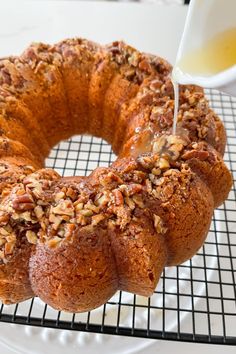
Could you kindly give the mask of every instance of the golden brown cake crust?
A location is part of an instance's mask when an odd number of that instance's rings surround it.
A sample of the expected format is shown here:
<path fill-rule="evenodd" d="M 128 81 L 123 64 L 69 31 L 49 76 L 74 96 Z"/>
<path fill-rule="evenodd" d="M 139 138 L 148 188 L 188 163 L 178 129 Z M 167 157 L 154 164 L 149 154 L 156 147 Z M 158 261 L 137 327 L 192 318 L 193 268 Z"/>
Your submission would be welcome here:
<path fill-rule="evenodd" d="M 63 41 L 55 45 L 33 44 L 19 57 L 11 57 L 0 60 L 0 190 L 1 194 L 0 213 L 0 299 L 5 303 L 15 303 L 37 295 L 51 306 L 60 310 L 78 312 L 90 310 L 104 303 L 119 289 L 150 297 L 154 290 L 164 267 L 168 265 L 177 265 L 193 256 L 201 246 L 207 234 L 214 208 L 222 203 L 228 195 L 232 182 L 231 175 L 222 159 L 225 147 L 226 137 L 223 124 L 210 107 L 201 88 L 194 86 L 181 86 L 177 131 L 177 135 L 172 135 L 174 101 L 172 84 L 170 79 L 171 67 L 164 59 L 140 52 L 122 42 L 117 42 L 104 46 L 81 39 L 76 38 Z M 89 177 L 74 177 L 62 178 L 55 171 L 43 168 L 44 160 L 53 145 L 73 135 L 86 133 L 101 137 L 109 142 L 118 156 L 117 160 L 107 168 L 96 168 Z"/>

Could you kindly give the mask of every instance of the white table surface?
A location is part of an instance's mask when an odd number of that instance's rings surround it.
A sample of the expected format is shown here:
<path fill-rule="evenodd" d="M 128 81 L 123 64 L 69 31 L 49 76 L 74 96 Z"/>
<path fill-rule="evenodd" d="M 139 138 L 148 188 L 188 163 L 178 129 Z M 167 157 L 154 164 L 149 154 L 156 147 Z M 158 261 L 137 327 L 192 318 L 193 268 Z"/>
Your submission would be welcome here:
<path fill-rule="evenodd" d="M 0 56 L 19 53 L 32 41 L 41 41 L 52 43 L 68 37 L 81 36 L 101 43 L 105 43 L 115 40 L 122 39 L 141 50 L 161 55 L 173 63 L 174 61 L 186 14 L 186 8 L 179 6 L 160 6 L 151 4 L 105 3 L 66 1 L 8 1 L 0 0 Z M 210 354 L 225 353 L 236 353 L 236 347 L 225 347 L 213 345 L 205 345 L 148 340 L 120 337 L 119 340 L 124 342 L 127 347 L 127 353 L 133 353 L 132 347 L 142 347 L 148 345 L 147 349 L 140 349 L 134 353 L 189 353 L 193 354 L 201 352 Z M 0 323 L 0 354 L 7 354 L 18 353 L 44 354 L 45 341 L 41 343 L 34 343 L 34 337 L 28 337 L 26 328 L 25 335 L 21 327 Z M 78 353 L 87 353 L 87 347 L 78 343 Z M 21 332 L 21 345 L 16 345 L 16 332 Z M 97 353 L 106 353 L 106 349 L 98 345 Z M 6 333 L 4 340 L 5 345 L 1 340 L 1 332 Z M 61 351 L 70 353 L 70 345 Z M 36 333 L 40 333 L 40 329 L 35 329 Z"/>
<path fill-rule="evenodd" d="M 12 1 L 0 0 L 1 7 L 0 16 L 0 55 L 16 54 L 21 52 L 30 42 L 43 41 L 50 43 L 69 37 L 79 36 L 103 43 L 107 43 L 115 40 L 122 39 L 141 50 L 158 54 L 165 57 L 171 61 L 174 61 L 186 13 L 184 6 L 160 6 L 152 4 L 116 3 L 99 2 L 57 1 Z"/>

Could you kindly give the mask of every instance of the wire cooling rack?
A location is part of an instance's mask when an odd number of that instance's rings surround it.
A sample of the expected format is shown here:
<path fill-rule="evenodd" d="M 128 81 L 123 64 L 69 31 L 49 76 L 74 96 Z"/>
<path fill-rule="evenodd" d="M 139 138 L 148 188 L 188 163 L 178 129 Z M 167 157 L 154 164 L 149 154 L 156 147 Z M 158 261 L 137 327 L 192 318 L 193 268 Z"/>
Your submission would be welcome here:
<path fill-rule="evenodd" d="M 82 314 L 70 314 L 56 311 L 44 304 L 38 299 L 33 299 L 17 305 L 6 306 L 2 305 L 0 309 L 0 321 L 19 324 L 89 332 L 128 336 L 196 342 L 226 344 L 236 345 L 236 99 L 213 91 L 207 91 L 212 106 L 215 110 L 224 120 L 228 138 L 225 160 L 234 177 L 234 185 L 226 202 L 215 212 L 207 240 L 196 256 L 189 261 L 179 266 L 165 269 L 154 295 L 150 299 L 122 292 L 118 292 L 107 304 L 91 312 Z M 62 142 L 53 149 L 46 163 L 47 167 L 55 168 L 62 175 L 87 175 L 97 166 L 108 166 L 115 158 L 109 145 L 100 139 L 86 136 L 76 136 L 66 142 Z"/>

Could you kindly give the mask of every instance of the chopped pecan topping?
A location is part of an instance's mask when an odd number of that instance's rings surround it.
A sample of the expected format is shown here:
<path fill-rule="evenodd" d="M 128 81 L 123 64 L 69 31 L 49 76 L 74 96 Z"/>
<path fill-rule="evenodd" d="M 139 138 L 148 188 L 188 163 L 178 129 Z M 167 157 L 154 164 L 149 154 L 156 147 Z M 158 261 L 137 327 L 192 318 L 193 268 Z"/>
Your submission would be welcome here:
<path fill-rule="evenodd" d="M 145 182 L 146 188 L 148 193 L 151 194 L 152 190 L 152 184 L 150 178 L 148 180 L 147 178 Z"/>
<path fill-rule="evenodd" d="M 105 215 L 101 214 L 97 214 L 97 215 L 92 216 L 92 224 L 93 226 L 97 225 L 102 221 L 105 219 Z"/>
<path fill-rule="evenodd" d="M 54 224 L 52 226 L 54 230 L 56 230 L 60 227 L 59 226 L 63 220 L 63 218 L 59 216 L 52 213 L 49 215 L 49 219 L 50 223 Z"/>
<path fill-rule="evenodd" d="M 151 172 L 153 175 L 157 176 L 161 175 L 161 171 L 162 172 L 160 168 L 156 168 L 156 167 L 152 169 Z"/>
<path fill-rule="evenodd" d="M 152 80 L 149 87 L 150 87 L 151 90 L 156 92 L 160 92 L 160 89 L 162 85 L 162 82 L 160 80 L 156 79 L 154 80 Z"/>
<path fill-rule="evenodd" d="M 55 198 L 54 198 L 56 202 L 58 202 L 62 199 L 64 199 L 65 195 L 65 193 L 61 191 L 61 192 L 56 193 Z"/>
<path fill-rule="evenodd" d="M 82 210 L 84 206 L 84 203 L 81 202 L 77 204 L 73 204 L 75 205 L 75 210 L 78 211 Z"/>
<path fill-rule="evenodd" d="M 74 216 L 74 208 L 73 204 L 71 200 L 61 200 L 56 206 L 52 208 L 52 213 L 60 215 L 63 215 Z"/>
<path fill-rule="evenodd" d="M 0 259 L 4 261 L 5 256 L 4 251 L 0 251 Z"/>
<path fill-rule="evenodd" d="M 1 225 L 5 225 L 9 222 L 10 218 L 10 215 L 6 212 L 1 212 L 0 215 L 0 225 L 3 226 Z"/>
<path fill-rule="evenodd" d="M 93 211 L 88 209 L 82 209 L 81 211 L 80 209 L 80 214 L 84 216 L 89 217 L 93 215 Z"/>
<path fill-rule="evenodd" d="M 12 202 L 12 207 L 17 211 L 25 211 L 34 209 L 35 205 L 35 204 L 31 196 L 27 194 L 22 194 L 24 195 L 15 195 L 15 197 Z"/>
<path fill-rule="evenodd" d="M 135 69 L 130 69 L 126 71 L 125 72 L 125 78 L 128 80 L 133 81 L 131 80 L 135 77 L 136 73 Z"/>
<path fill-rule="evenodd" d="M 87 225 L 87 221 L 88 221 L 86 217 L 84 215 L 80 214 L 76 216 L 76 221 L 79 225 L 83 226 Z"/>
<path fill-rule="evenodd" d="M 42 219 L 42 218 L 44 214 L 44 212 L 42 206 L 38 205 L 34 208 L 34 211 L 35 215 L 38 220 Z"/>
<path fill-rule="evenodd" d="M 66 192 L 66 196 L 72 199 L 73 202 L 75 200 L 77 196 L 77 192 L 73 189 L 70 187 L 69 187 Z"/>
<path fill-rule="evenodd" d="M 134 210 L 135 208 L 135 204 L 132 198 L 126 196 L 124 200 L 125 200 L 125 202 L 131 210 Z"/>
<path fill-rule="evenodd" d="M 148 156 L 142 155 L 138 157 L 138 161 L 142 166 L 143 168 L 148 169 L 152 169 L 150 168 L 154 167 L 154 161 L 152 156 Z"/>
<path fill-rule="evenodd" d="M 158 162 L 158 166 L 161 170 L 166 169 L 170 167 L 170 165 L 167 159 L 166 159 L 162 157 L 161 157 L 159 161 Z"/>
<path fill-rule="evenodd" d="M 154 141 L 153 146 L 153 152 L 156 153 L 161 153 L 163 148 L 164 148 L 165 144 L 166 144 L 166 140 L 164 136 L 163 136 L 158 139 Z"/>
<path fill-rule="evenodd" d="M 157 233 L 161 234 L 165 234 L 167 232 L 167 228 L 166 227 L 165 228 L 162 220 L 159 215 L 154 214 L 154 226 L 157 232 Z"/>
<path fill-rule="evenodd" d="M 197 127 L 198 135 L 199 138 L 201 139 L 205 139 L 208 133 L 208 129 L 210 129 L 206 126 L 200 125 L 202 126 Z"/>
<path fill-rule="evenodd" d="M 89 210 L 93 212 L 94 213 L 98 213 L 99 211 L 98 205 L 97 207 L 94 203 L 93 205 L 93 203 L 90 199 L 84 206 L 84 208 Z"/>
<path fill-rule="evenodd" d="M 4 227 L 1 227 L 0 230 L 0 235 L 3 236 L 8 236 L 9 235 L 9 231 Z"/>
<path fill-rule="evenodd" d="M 26 233 L 26 237 L 29 243 L 34 244 L 36 244 L 38 239 L 36 233 L 31 230 L 27 230 Z"/>
<path fill-rule="evenodd" d="M 131 212 L 129 208 L 128 207 L 124 205 L 124 206 L 118 207 L 114 210 L 114 214 L 116 214 L 117 218 L 116 222 L 120 227 L 123 231 L 126 226 L 131 220 Z"/>
<path fill-rule="evenodd" d="M 1 84 L 6 84 L 10 86 L 12 85 L 12 79 L 8 69 L 6 68 L 4 68 L 0 70 L 0 78 Z"/>
<path fill-rule="evenodd" d="M 4 249 L 5 255 L 9 255 L 13 254 L 13 251 L 15 246 L 15 242 L 7 242 L 6 244 L 5 242 L 5 247 Z"/>
<path fill-rule="evenodd" d="M 152 72 L 151 71 L 151 66 L 148 60 L 144 58 L 141 62 L 140 60 L 138 67 L 142 70 L 148 73 Z"/>
<path fill-rule="evenodd" d="M 0 247 L 4 245 L 6 243 L 6 239 L 4 238 L 0 238 Z"/>
<path fill-rule="evenodd" d="M 95 198 L 95 205 L 99 206 L 103 206 L 107 205 L 110 199 L 108 193 L 105 193 L 96 200 Z"/>
<path fill-rule="evenodd" d="M 117 189 L 116 188 L 113 192 L 114 197 L 115 201 L 115 203 L 118 207 L 119 206 L 124 204 L 124 199 L 122 193 Z"/>
<path fill-rule="evenodd" d="M 63 236 L 68 239 L 70 239 L 74 232 L 76 228 L 76 225 L 71 223 L 68 223 L 65 228 L 65 232 Z"/>
<path fill-rule="evenodd" d="M 61 238 L 57 236 L 53 237 L 53 238 L 48 240 L 46 243 L 49 248 L 55 248 L 62 242 L 62 238 Z"/>
<path fill-rule="evenodd" d="M 136 194 L 134 195 L 133 195 L 132 199 L 137 206 L 141 208 L 144 208 L 144 203 L 141 195 L 140 194 Z"/>
<path fill-rule="evenodd" d="M 130 57 L 129 55 L 128 61 L 131 66 L 136 67 L 137 67 L 139 62 L 140 56 L 140 54 L 139 53 L 135 51 Z"/>
<path fill-rule="evenodd" d="M 33 217 L 32 213 L 29 211 L 25 211 L 20 213 L 15 213 L 11 216 L 16 220 L 24 220 L 24 221 L 33 223 L 33 224 L 37 222 Z"/>
<path fill-rule="evenodd" d="M 156 176 L 152 174 L 149 174 L 149 180 L 155 185 L 157 185 L 159 181 L 159 178 Z M 152 188 L 151 186 L 151 191 L 149 192 L 152 192 Z"/>
<path fill-rule="evenodd" d="M 194 158 L 196 158 L 201 161 L 204 161 L 208 159 L 210 155 L 208 151 L 191 150 L 190 151 L 186 151 L 182 156 L 183 161 L 184 160 L 188 160 Z"/>

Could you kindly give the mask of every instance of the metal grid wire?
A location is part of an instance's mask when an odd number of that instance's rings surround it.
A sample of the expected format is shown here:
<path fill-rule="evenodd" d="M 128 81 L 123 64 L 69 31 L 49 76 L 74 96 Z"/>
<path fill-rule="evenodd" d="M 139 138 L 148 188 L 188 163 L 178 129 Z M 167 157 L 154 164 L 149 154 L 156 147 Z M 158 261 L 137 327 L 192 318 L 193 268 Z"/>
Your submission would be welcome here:
<path fill-rule="evenodd" d="M 236 345 L 236 99 L 213 91 L 207 91 L 212 106 L 215 110 L 224 120 L 228 138 L 225 160 L 234 177 L 234 185 L 227 201 L 215 212 L 207 240 L 196 256 L 189 261 L 179 266 L 165 269 L 154 295 L 150 299 L 122 292 L 118 292 L 108 303 L 96 310 L 83 314 L 69 314 L 62 312 L 58 312 L 45 305 L 38 299 L 33 299 L 17 305 L 6 306 L 2 305 L 0 309 L 0 321 L 21 324 L 90 332 L 150 338 Z M 47 167 L 55 168 L 61 175 L 87 175 L 97 166 L 108 166 L 115 158 L 109 145 L 100 139 L 86 136 L 78 136 L 61 143 L 53 149 L 47 161 Z"/>

